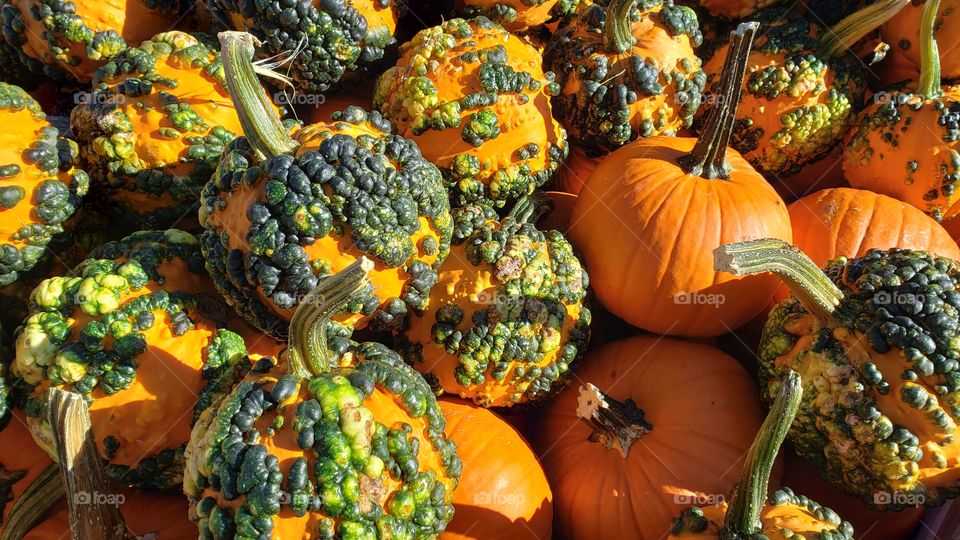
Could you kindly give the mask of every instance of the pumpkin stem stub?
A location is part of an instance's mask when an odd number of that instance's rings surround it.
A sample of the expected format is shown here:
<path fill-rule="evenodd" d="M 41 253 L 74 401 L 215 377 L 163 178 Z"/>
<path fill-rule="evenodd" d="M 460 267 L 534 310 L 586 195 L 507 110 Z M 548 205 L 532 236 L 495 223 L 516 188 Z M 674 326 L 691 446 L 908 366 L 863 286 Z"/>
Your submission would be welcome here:
<path fill-rule="evenodd" d="M 625 52 L 636 44 L 636 39 L 632 33 L 632 13 L 636 0 L 610 0 L 605 12 L 604 31 L 604 42 L 607 52 L 616 54 Z"/>
<path fill-rule="evenodd" d="M 791 290 L 807 311 L 813 314 L 822 321 L 829 322 L 834 321 L 834 314 L 843 298 L 843 293 L 825 273 L 806 255 L 795 246 L 778 239 L 759 239 L 743 242 L 723 245 L 714 250 L 714 266 L 715 270 L 743 276 L 767 272 L 775 273 Z"/>
<path fill-rule="evenodd" d="M 0 523 L 0 540 L 21 540 L 42 519 L 44 515 L 64 494 L 64 483 L 60 478 L 58 465 L 52 464 L 41 473 L 24 491 L 16 500 L 7 516 L 0 516 L 4 519 Z"/>
<path fill-rule="evenodd" d="M 768 414 L 750 448 L 744 462 L 742 476 L 735 490 L 724 520 L 724 527 L 719 536 L 724 539 L 752 538 L 761 531 L 759 516 L 766 502 L 770 475 L 776 458 L 800 406 L 803 392 L 800 375 L 791 369 L 784 378 L 776 398 L 771 406 Z"/>
<path fill-rule="evenodd" d="M 65 491 L 69 495 L 67 499 L 72 537 L 94 540 L 135 539 L 127 528 L 118 504 L 97 502 L 104 496 L 115 491 L 107 482 L 100 456 L 94 439 L 88 407 L 83 397 L 78 394 L 54 388 L 48 391 L 48 420 L 51 425 Z"/>
<path fill-rule="evenodd" d="M 544 216 L 548 214 L 553 210 L 554 204 L 553 200 L 544 193 L 538 190 L 517 200 L 514 206 L 510 211 L 508 215 L 518 222 L 535 224 Z"/>
<path fill-rule="evenodd" d="M 757 22 L 741 23 L 730 35 L 730 44 L 720 80 L 720 92 L 716 105 L 710 110 L 703 129 L 691 153 L 678 159 L 680 166 L 689 174 L 708 179 L 728 179 L 731 166 L 725 162 L 726 152 L 736 119 L 736 115 L 742 94 L 743 84 L 753 40 L 759 27 Z"/>
<path fill-rule="evenodd" d="M 609 397 L 591 383 L 587 383 L 579 388 L 577 416 L 591 426 L 593 431 L 588 439 L 592 442 L 599 442 L 606 448 L 619 450 L 625 459 L 632 444 L 653 430 L 653 426 L 645 420 L 643 410 L 639 409 L 631 398 L 622 402 Z"/>
<path fill-rule="evenodd" d="M 924 98 L 933 99 L 943 95 L 941 77 L 941 68 L 938 45 L 935 38 L 936 17 L 938 13 L 940 0 L 927 0 L 922 10 L 920 33 L 921 59 L 921 70 L 917 93 Z"/>
<path fill-rule="evenodd" d="M 849 15 L 825 31 L 821 36 L 818 43 L 820 54 L 827 58 L 838 56 L 848 51 L 851 47 L 865 36 L 876 29 L 902 10 L 911 0 L 882 0 L 871 4 Z"/>
<path fill-rule="evenodd" d="M 290 153 L 299 146 L 289 135 L 275 111 L 269 96 L 260 83 L 253 61 L 258 43 L 257 39 L 249 33 L 231 31 L 218 33 L 218 37 L 221 44 L 221 54 L 227 86 L 241 123 L 243 133 L 262 159 Z"/>
<path fill-rule="evenodd" d="M 320 375 L 336 367 L 329 364 L 327 341 L 328 324 L 332 315 L 342 309 L 345 304 L 359 292 L 368 286 L 367 274 L 373 269 L 374 263 L 366 257 L 361 257 L 343 270 L 333 275 L 320 280 L 317 286 L 301 300 L 291 320 L 289 328 L 289 343 L 287 351 L 288 370 L 292 374 L 302 378 Z"/>

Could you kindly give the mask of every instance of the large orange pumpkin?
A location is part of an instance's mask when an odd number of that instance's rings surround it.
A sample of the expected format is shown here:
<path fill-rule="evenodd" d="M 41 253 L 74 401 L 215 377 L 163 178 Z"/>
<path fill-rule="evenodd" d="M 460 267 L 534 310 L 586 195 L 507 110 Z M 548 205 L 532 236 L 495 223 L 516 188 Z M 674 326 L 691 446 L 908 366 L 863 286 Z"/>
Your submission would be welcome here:
<path fill-rule="evenodd" d="M 454 517 L 441 536 L 441 540 L 538 540 L 551 538 L 553 514 L 551 489 L 537 457 L 524 439 L 511 425 L 489 410 L 457 399 L 443 398 L 438 401 L 446 420 L 445 435 L 454 442 L 464 467 L 453 500 L 455 511 Z"/>
<path fill-rule="evenodd" d="M 792 238 L 786 205 L 772 187 L 736 151 L 726 148 L 734 123 L 750 41 L 756 30 L 755 25 L 742 25 L 735 33 L 723 83 L 724 106 L 715 107 L 699 140 L 675 137 L 655 137 L 632 142 L 603 159 L 580 193 L 571 219 L 570 238 L 576 249 L 583 256 L 596 294 L 605 308 L 626 321 L 645 330 L 665 334 L 703 337 L 724 334 L 749 321 L 764 309 L 777 286 L 777 281 L 767 275 L 754 280 L 737 280 L 714 271 L 712 249 L 733 239 Z"/>
<path fill-rule="evenodd" d="M 726 497 L 737 482 L 742 460 L 764 418 L 754 381 L 733 358 L 709 346 L 668 338 L 637 336 L 604 345 L 587 355 L 577 379 L 596 386 L 606 397 L 613 420 L 635 435 L 635 440 L 609 449 L 601 442 L 618 433 L 607 426 L 589 425 L 578 417 L 578 400 L 584 397 L 573 384 L 548 405 L 541 418 L 538 449 L 554 493 L 555 533 L 559 538 L 580 539 L 606 538 L 659 539 L 668 531 L 672 517 L 690 503 Z M 614 412 L 614 406 L 630 415 Z"/>

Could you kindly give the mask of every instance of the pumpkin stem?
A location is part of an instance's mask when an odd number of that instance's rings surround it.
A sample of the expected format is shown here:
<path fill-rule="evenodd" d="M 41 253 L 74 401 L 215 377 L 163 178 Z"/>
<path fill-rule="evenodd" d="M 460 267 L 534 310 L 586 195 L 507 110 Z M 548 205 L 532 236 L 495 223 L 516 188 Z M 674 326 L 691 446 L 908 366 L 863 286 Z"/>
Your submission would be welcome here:
<path fill-rule="evenodd" d="M 936 18 L 938 13 L 940 0 L 927 0 L 922 10 L 920 33 L 921 59 L 921 71 L 917 94 L 929 100 L 943 96 L 941 80 L 941 67 L 938 46 L 935 36 Z"/>
<path fill-rule="evenodd" d="M 64 494 L 64 484 L 60 477 L 58 465 L 52 464 L 43 471 L 24 491 L 16 500 L 8 515 L 0 522 L 0 540 L 19 540 L 25 537 L 41 519 L 44 515 Z"/>
<path fill-rule="evenodd" d="M 287 352 L 288 372 L 301 378 L 307 378 L 324 373 L 337 366 L 329 366 L 329 352 L 327 346 L 327 331 L 331 316 L 341 310 L 345 304 L 360 291 L 369 285 L 367 274 L 375 265 L 369 258 L 362 257 L 341 271 L 322 280 L 300 302 L 291 320 L 289 328 L 289 342 Z"/>
<path fill-rule="evenodd" d="M 797 372 L 790 370 L 783 379 L 778 394 L 749 450 L 744 462 L 741 479 L 735 489 L 728 509 L 725 516 L 724 527 L 719 537 L 725 540 L 754 537 L 762 528 L 759 519 L 760 514 L 766 502 L 770 475 L 776 458 L 800 406 L 802 395 L 801 379 Z"/>
<path fill-rule="evenodd" d="M 131 539 L 136 538 L 128 530 L 117 503 L 120 499 L 113 488 L 108 485 L 93 434 L 89 412 L 84 398 L 78 394 L 55 388 L 48 390 L 48 420 L 52 428 L 60 470 L 67 498 L 72 537 L 95 540 Z"/>
<path fill-rule="evenodd" d="M 823 321 L 833 321 L 833 314 L 843 298 L 843 293 L 825 273 L 806 255 L 795 246 L 778 239 L 761 239 L 723 245 L 714 250 L 714 269 L 740 276 L 771 272 L 784 281 L 805 308 Z"/>
<path fill-rule="evenodd" d="M 652 430 L 653 426 L 644 419 L 644 412 L 638 408 L 631 398 L 623 402 L 614 399 L 600 391 L 594 384 L 587 383 L 579 388 L 578 406 L 576 412 L 578 417 L 590 425 L 593 430 L 589 440 L 593 442 L 598 442 L 608 449 L 618 449 L 625 459 L 633 443 Z"/>
<path fill-rule="evenodd" d="M 523 223 L 536 223 L 545 215 L 552 211 L 554 205 L 553 200 L 541 191 L 536 191 L 517 200 L 514 206 L 510 211 L 508 215 L 518 222 Z"/>
<path fill-rule="evenodd" d="M 289 135 L 276 113 L 269 96 L 259 81 L 253 59 L 259 41 L 249 33 L 229 31 L 219 33 L 218 37 L 221 44 L 221 54 L 227 86 L 241 123 L 243 132 L 251 145 L 263 159 L 292 152 L 299 146 Z"/>
<path fill-rule="evenodd" d="M 825 31 L 819 39 L 818 46 L 819 52 L 822 57 L 827 58 L 838 56 L 846 52 L 857 42 L 893 17 L 912 0 L 880 0 L 849 15 Z"/>
<path fill-rule="evenodd" d="M 759 26 L 756 22 L 741 23 L 730 35 L 730 44 L 723 68 L 720 83 L 720 92 L 715 106 L 710 110 L 703 129 L 691 153 L 680 158 L 679 163 L 686 173 L 709 179 L 729 179 L 730 166 L 725 161 L 725 156 L 734 125 L 739 104 L 741 100 L 743 84 L 752 43 Z"/>
<path fill-rule="evenodd" d="M 608 53 L 624 53 L 637 43 L 632 33 L 632 13 L 636 0 L 610 0 L 605 11 L 604 43 Z"/>

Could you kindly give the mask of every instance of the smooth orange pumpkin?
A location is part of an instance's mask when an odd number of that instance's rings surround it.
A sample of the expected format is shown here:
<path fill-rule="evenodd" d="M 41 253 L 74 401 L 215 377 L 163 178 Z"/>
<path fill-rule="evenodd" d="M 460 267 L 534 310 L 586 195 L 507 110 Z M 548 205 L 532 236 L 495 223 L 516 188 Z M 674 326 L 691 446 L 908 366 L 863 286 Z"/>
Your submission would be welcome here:
<path fill-rule="evenodd" d="M 921 21 L 925 2 L 916 0 L 911 2 L 880 28 L 882 37 L 891 47 L 891 56 L 901 58 L 918 73 L 921 65 Z M 940 46 L 941 54 L 939 55 L 943 77 L 950 79 L 960 77 L 960 55 L 956 54 L 956 48 L 960 42 L 960 0 L 941 0 L 941 7 L 935 23 L 935 38 Z"/>
<path fill-rule="evenodd" d="M 621 404 L 631 399 L 650 428 L 623 452 L 591 441 L 595 429 L 578 418 L 578 385 L 571 385 L 546 407 L 541 419 L 537 448 L 554 493 L 555 520 L 553 529 L 558 538 L 584 539 L 603 538 L 660 539 L 669 530 L 672 518 L 689 504 L 727 496 L 737 482 L 743 458 L 764 418 L 754 381 L 733 358 L 709 346 L 669 338 L 637 336 L 603 345 L 588 355 L 578 373 L 578 380 L 590 383 Z"/>
<path fill-rule="evenodd" d="M 573 194 L 578 194 L 589 177 L 596 168 L 601 158 L 588 156 L 585 151 L 578 147 L 571 147 L 569 155 L 567 159 L 560 167 L 553 181 L 553 186 L 556 190 Z"/>
<path fill-rule="evenodd" d="M 463 465 L 463 472 L 453 498 L 455 517 L 440 536 L 441 540 L 529 540 L 551 539 L 553 517 L 552 492 L 536 455 L 516 429 L 490 410 L 454 398 L 444 398 L 437 401 L 446 419 L 445 435 L 455 444 Z"/>

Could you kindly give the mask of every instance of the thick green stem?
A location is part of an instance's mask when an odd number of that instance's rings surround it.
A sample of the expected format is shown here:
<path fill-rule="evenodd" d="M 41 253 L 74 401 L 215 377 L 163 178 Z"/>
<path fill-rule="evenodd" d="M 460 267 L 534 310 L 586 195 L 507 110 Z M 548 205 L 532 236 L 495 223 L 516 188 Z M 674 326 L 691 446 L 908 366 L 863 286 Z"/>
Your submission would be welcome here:
<path fill-rule="evenodd" d="M 637 0 L 610 0 L 605 12 L 604 43 L 608 53 L 623 53 L 636 44 L 636 40 L 632 33 L 632 11 Z"/>
<path fill-rule="evenodd" d="M 535 224 L 544 216 L 552 211 L 554 204 L 551 198 L 543 192 L 538 190 L 517 200 L 514 206 L 510 211 L 508 215 L 518 222 Z"/>
<path fill-rule="evenodd" d="M 824 32 L 819 39 L 819 53 L 825 58 L 837 56 L 846 52 L 851 47 L 865 36 L 889 20 L 912 0 L 880 0 L 849 15 Z"/>
<path fill-rule="evenodd" d="M 59 465 L 67 498 L 72 537 L 93 540 L 115 540 L 136 538 L 128 530 L 119 507 L 124 497 L 108 484 L 93 434 L 87 405 L 83 397 L 78 394 L 55 388 L 48 391 L 48 419 L 53 433 Z"/>
<path fill-rule="evenodd" d="M 770 475 L 776 458 L 800 406 L 802 395 L 801 379 L 797 372 L 790 370 L 782 381 L 780 390 L 746 456 L 739 482 L 725 516 L 724 527 L 720 537 L 724 539 L 752 538 L 761 531 L 759 516 L 766 502 Z"/>
<path fill-rule="evenodd" d="M 291 374 L 303 378 L 319 375 L 335 367 L 329 364 L 329 352 L 327 346 L 327 331 L 331 316 L 341 310 L 345 304 L 359 292 L 369 285 L 367 275 L 374 265 L 370 259 L 362 257 L 342 271 L 321 280 L 315 288 L 302 299 L 290 322 L 287 354 L 288 370 Z"/>
<path fill-rule="evenodd" d="M 715 270 L 729 273 L 740 276 L 769 272 L 774 273 L 784 281 L 805 308 L 823 321 L 832 321 L 834 312 L 843 298 L 843 293 L 823 271 L 807 256 L 796 247 L 778 239 L 761 239 L 720 246 L 714 250 L 715 260 L 714 264 Z"/>
<path fill-rule="evenodd" d="M 710 110 L 703 129 L 691 153 L 678 159 L 680 166 L 689 174 L 709 179 L 729 179 L 730 166 L 725 161 L 725 155 L 735 122 L 738 108 L 741 99 L 744 79 L 750 52 L 759 24 L 755 22 L 741 23 L 730 35 L 730 44 L 723 68 L 720 83 L 720 92 L 716 100 L 716 105 Z"/>
<path fill-rule="evenodd" d="M 64 484 L 60 477 L 58 466 L 54 464 L 45 469 L 24 491 L 16 500 L 7 516 L 3 516 L 2 529 L 0 529 L 0 540 L 21 540 L 41 520 L 44 515 L 64 494 Z"/>
<path fill-rule="evenodd" d="M 631 400 L 622 402 L 615 400 L 602 392 L 591 383 L 587 383 L 579 388 L 578 406 L 576 412 L 577 416 L 591 427 L 590 442 L 600 442 L 606 448 L 618 450 L 623 457 L 627 457 L 632 444 L 654 428 L 645 420 L 643 411 Z"/>
<path fill-rule="evenodd" d="M 927 0 L 923 8 L 921 19 L 920 36 L 921 58 L 921 71 L 917 93 L 924 98 L 931 99 L 943 96 L 941 81 L 941 67 L 938 46 L 935 37 L 935 29 L 940 0 Z"/>
<path fill-rule="evenodd" d="M 227 86 L 242 126 L 243 132 L 253 148 L 264 158 L 290 153 L 296 149 L 298 145 L 289 135 L 276 113 L 269 96 L 261 84 L 254 67 L 253 61 L 258 43 L 255 37 L 248 33 L 230 31 L 217 34 L 221 44 L 221 53 Z"/>

